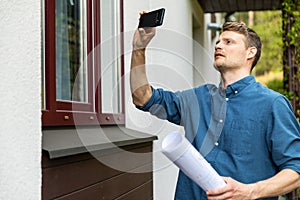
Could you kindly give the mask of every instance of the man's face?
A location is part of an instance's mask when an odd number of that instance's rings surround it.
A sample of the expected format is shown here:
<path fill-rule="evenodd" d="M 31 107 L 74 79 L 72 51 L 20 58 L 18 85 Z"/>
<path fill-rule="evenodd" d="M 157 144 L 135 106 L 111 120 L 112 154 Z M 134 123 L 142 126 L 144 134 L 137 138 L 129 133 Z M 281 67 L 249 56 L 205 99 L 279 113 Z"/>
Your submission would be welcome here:
<path fill-rule="evenodd" d="M 247 58 L 246 37 L 243 35 L 233 31 L 224 31 L 220 36 L 218 41 L 216 42 L 214 58 L 214 66 L 218 71 L 222 72 L 225 70 L 236 69 L 241 68 L 246 64 Z"/>

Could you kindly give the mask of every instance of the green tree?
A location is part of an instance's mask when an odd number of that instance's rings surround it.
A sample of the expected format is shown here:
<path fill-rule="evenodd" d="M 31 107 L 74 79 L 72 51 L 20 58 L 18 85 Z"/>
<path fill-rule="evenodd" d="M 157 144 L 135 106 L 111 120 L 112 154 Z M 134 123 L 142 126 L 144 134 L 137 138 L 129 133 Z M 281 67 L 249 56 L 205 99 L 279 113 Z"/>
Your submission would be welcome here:
<path fill-rule="evenodd" d="M 255 11 L 254 14 L 253 26 L 250 22 L 248 12 L 244 12 L 236 13 L 235 17 L 237 21 L 243 21 L 253 29 L 260 35 L 263 46 L 262 49 L 262 54 L 260 60 L 255 68 L 255 74 L 260 75 L 270 71 L 282 71 L 282 38 L 281 34 L 282 24 L 281 11 Z"/>
<path fill-rule="evenodd" d="M 282 24 L 281 11 L 258 11 L 260 12 L 255 12 L 254 17 L 254 24 L 252 28 L 260 35 L 263 44 L 262 51 L 261 59 L 256 68 L 256 74 L 260 74 L 271 71 L 278 71 L 282 70 L 282 39 L 281 32 Z"/>

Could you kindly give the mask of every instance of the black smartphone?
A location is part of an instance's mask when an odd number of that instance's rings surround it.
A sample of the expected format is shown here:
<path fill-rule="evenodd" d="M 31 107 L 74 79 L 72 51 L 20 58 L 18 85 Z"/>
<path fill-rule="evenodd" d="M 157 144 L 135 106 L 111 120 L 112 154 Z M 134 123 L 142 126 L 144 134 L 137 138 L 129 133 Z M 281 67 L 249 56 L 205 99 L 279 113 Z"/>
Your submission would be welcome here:
<path fill-rule="evenodd" d="M 163 8 L 147 13 L 141 15 L 138 28 L 150 27 L 154 27 L 159 26 L 163 24 L 163 21 L 165 10 L 166 9 Z"/>

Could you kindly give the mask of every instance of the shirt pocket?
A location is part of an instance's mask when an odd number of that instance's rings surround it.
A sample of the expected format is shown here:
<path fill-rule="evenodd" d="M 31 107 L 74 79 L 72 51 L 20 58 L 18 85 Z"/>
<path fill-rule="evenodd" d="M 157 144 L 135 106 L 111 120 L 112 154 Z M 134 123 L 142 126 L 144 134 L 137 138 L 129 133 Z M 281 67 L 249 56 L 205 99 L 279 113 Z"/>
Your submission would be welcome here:
<path fill-rule="evenodd" d="M 231 122 L 229 130 L 226 135 L 225 138 L 225 143 L 227 147 L 229 147 L 228 151 L 235 155 L 240 157 L 249 155 L 255 147 L 254 145 L 257 138 L 255 136 L 258 131 L 259 127 L 259 123 L 257 123 L 253 120 L 247 119 L 249 120 L 244 120 L 236 119 Z"/>

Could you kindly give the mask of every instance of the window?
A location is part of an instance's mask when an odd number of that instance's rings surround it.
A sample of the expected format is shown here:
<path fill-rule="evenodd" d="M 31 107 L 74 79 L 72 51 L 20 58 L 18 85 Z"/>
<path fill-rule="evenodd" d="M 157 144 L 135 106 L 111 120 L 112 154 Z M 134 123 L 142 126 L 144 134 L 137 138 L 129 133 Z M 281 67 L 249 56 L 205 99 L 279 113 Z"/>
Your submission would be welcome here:
<path fill-rule="evenodd" d="M 122 27 L 122 0 L 45 0 L 44 29 L 44 36 L 43 87 L 42 85 L 43 103 L 42 113 L 43 126 L 78 125 L 117 124 L 124 124 L 124 91 L 122 77 L 124 72 L 123 68 L 122 43 L 121 37 Z"/>

